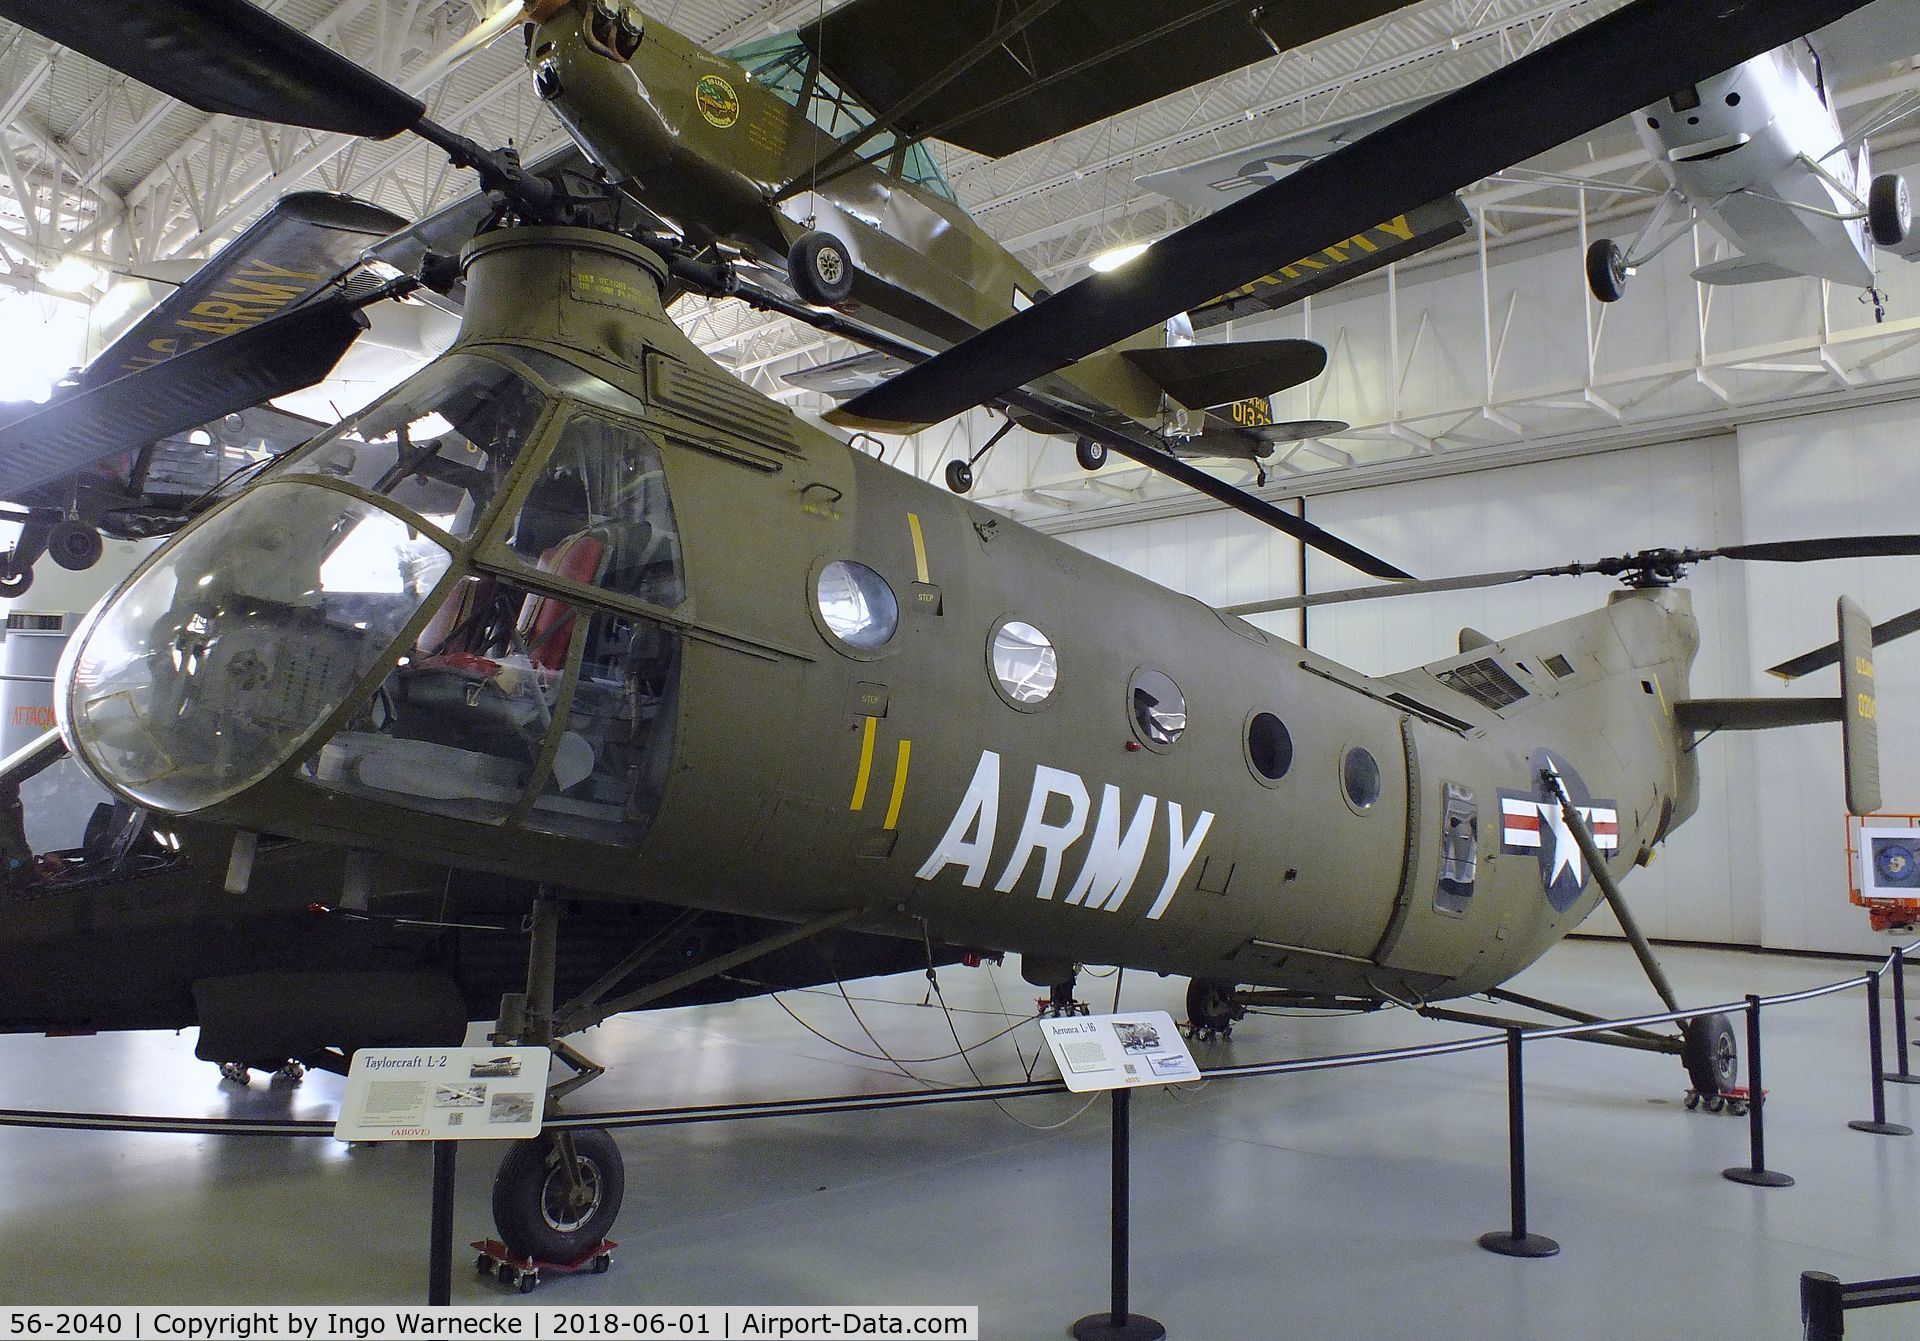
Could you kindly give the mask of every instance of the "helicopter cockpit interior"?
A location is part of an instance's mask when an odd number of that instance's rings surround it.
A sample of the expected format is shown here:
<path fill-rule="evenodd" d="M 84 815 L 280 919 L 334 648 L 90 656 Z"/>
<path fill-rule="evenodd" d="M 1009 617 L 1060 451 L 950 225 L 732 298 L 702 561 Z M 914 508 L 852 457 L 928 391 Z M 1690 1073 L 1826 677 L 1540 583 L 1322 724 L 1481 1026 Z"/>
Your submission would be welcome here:
<path fill-rule="evenodd" d="M 638 611 L 673 608 L 685 598 L 679 543 L 659 450 L 628 416 L 623 394 L 540 350 L 449 356 L 289 458 L 272 475 L 159 557 L 75 644 L 72 690 L 63 707 L 70 733 L 105 775 L 136 801 L 187 811 L 223 801 L 302 755 L 299 775 L 321 788 L 465 819 L 618 842 L 635 838 L 656 806 L 670 744 L 678 636 Z"/>

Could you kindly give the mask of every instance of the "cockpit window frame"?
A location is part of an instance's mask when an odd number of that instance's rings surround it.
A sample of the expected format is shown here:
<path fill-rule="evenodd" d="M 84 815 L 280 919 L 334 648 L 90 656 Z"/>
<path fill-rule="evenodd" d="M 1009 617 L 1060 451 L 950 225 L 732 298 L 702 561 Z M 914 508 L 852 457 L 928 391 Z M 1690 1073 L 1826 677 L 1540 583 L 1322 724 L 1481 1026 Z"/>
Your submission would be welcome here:
<path fill-rule="evenodd" d="M 302 470 L 300 465 L 419 377 L 454 360 L 477 359 L 499 366 L 526 382 L 548 401 L 526 436 L 526 442 L 487 506 L 475 517 L 466 536 L 450 538 L 456 560 L 493 527 L 506 500 L 517 490 L 530 459 L 545 459 L 556 422 L 556 412 L 569 398 L 526 365 L 489 346 L 452 349 L 361 409 L 275 462 L 255 483 L 295 477 L 332 486 L 341 485 L 354 496 L 379 499 L 381 505 L 438 536 L 446 537 L 450 534 L 404 504 L 337 477 Z"/>
<path fill-rule="evenodd" d="M 599 402 L 558 395 L 535 448 L 522 453 L 522 461 L 515 464 L 518 473 L 500 493 L 499 506 L 470 540 L 470 558 L 475 571 L 494 573 L 532 591 L 620 613 L 641 616 L 684 632 L 693 630 L 685 615 L 690 595 L 684 595 L 678 605 L 667 608 L 626 593 L 552 573 L 542 572 L 506 542 L 512 520 L 518 518 L 542 471 L 573 420 L 583 414 L 627 427 L 657 445 L 661 432 L 632 415 L 616 413 Z M 661 464 L 669 499 L 673 495 L 674 479 L 668 452 L 661 452 Z M 683 546 L 680 559 L 683 592 L 692 592 Z"/>

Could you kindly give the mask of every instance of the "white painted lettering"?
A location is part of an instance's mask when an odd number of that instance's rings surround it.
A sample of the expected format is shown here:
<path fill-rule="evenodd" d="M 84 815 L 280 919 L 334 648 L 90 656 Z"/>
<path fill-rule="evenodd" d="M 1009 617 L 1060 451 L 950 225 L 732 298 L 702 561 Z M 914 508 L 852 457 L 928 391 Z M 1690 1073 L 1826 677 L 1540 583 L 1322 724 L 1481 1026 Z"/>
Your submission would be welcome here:
<path fill-rule="evenodd" d="M 1168 906 L 1180 883 L 1196 857 L 1214 818 L 1211 811 L 1201 811 L 1191 834 L 1183 834 L 1182 807 L 1171 800 L 1168 804 L 1169 818 L 1169 859 L 1166 879 L 1148 913 L 1149 921 L 1160 918 Z"/>
<path fill-rule="evenodd" d="M 963 885 L 977 889 L 984 878 L 997 833 L 998 805 L 1000 790 L 1000 756 L 994 751 L 983 751 L 971 783 L 945 834 L 917 874 L 919 879 L 930 880 L 950 864 L 964 867 Z"/>
<path fill-rule="evenodd" d="M 1122 836 L 1120 828 L 1123 805 L 1118 787 L 1105 784 L 1085 862 L 1064 902 L 1117 911 L 1136 881 L 1151 835 L 1158 800 L 1150 795 L 1141 798 Z"/>
<path fill-rule="evenodd" d="M 1065 850 L 1082 836 L 1087 822 L 1089 799 L 1085 784 L 1077 774 L 1041 765 L 1036 766 L 1033 787 L 1023 825 L 1007 864 L 995 886 L 996 892 L 1010 892 L 1022 877 L 1035 850 L 1045 853 L 1036 897 L 1052 899 L 1060 877 Z M 1049 800 L 1058 795 L 1069 803 L 1069 812 L 1063 824 L 1048 824 L 1044 816 Z"/>

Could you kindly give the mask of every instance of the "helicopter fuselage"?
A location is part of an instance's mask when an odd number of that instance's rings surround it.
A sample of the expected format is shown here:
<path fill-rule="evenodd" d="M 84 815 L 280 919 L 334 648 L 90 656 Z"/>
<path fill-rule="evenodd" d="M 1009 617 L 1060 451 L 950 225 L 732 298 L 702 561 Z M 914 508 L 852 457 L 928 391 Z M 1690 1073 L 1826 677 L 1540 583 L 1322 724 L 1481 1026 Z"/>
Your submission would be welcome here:
<path fill-rule="evenodd" d="M 1164 972 L 1390 999 L 1426 999 L 1479 990 L 1511 976 L 1579 922 L 1600 896 L 1542 779 L 1559 775 L 1618 874 L 1693 811 L 1695 769 L 1673 715 L 1698 638 L 1683 590 L 1626 591 L 1601 610 L 1381 680 L 1360 674 L 889 468 L 751 394 L 700 354 L 661 311 L 662 265 L 642 246 L 590 231 L 520 228 L 474 244 L 464 334 L 447 357 L 178 536 L 107 601 L 71 649 L 59 690 L 64 732 L 106 784 L 140 805 L 520 878 L 534 872 L 583 896 L 642 899 L 798 921 L 856 908 L 859 928 L 1064 962 L 1113 962 Z"/>

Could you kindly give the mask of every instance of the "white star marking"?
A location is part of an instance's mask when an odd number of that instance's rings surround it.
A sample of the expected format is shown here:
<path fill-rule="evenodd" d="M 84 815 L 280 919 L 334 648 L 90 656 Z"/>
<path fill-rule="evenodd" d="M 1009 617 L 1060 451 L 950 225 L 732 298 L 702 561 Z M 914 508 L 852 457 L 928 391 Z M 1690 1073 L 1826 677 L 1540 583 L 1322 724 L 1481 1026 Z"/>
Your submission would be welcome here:
<path fill-rule="evenodd" d="M 1564 869 L 1570 870 L 1577 886 L 1584 887 L 1586 878 L 1579 847 L 1570 827 L 1566 822 L 1564 809 L 1557 800 L 1539 806 L 1544 820 L 1553 835 L 1554 847 L 1553 863 L 1547 882 L 1550 886 L 1557 883 L 1560 873 Z"/>

